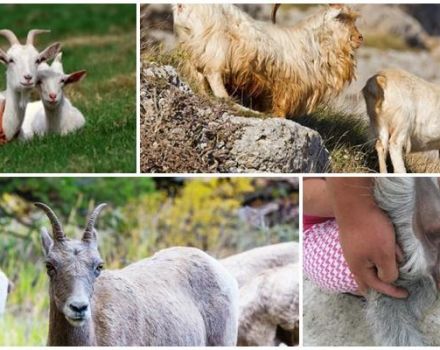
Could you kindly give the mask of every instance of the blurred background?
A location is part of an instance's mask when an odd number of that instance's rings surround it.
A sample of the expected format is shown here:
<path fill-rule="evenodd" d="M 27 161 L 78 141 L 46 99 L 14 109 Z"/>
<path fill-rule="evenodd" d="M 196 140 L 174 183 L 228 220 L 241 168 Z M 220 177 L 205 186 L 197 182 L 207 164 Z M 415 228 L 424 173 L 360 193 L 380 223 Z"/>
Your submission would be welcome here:
<path fill-rule="evenodd" d="M 5 315 L 0 316 L 0 345 L 45 345 L 48 323 L 48 280 L 44 266 L 39 231 L 42 226 L 50 227 L 47 217 L 32 205 L 36 201 L 42 201 L 51 206 L 63 222 L 66 235 L 80 238 L 89 211 L 99 203 L 105 202 L 110 205 L 102 213 L 97 225 L 100 251 L 107 269 L 120 268 L 130 263 L 149 256 L 161 249 L 172 246 L 190 246 L 200 248 L 218 259 L 256 247 L 274 243 L 298 240 L 298 178 L 202 178 L 198 179 L 176 178 L 1 178 L 0 183 L 0 268 L 15 285 L 8 299 Z"/>

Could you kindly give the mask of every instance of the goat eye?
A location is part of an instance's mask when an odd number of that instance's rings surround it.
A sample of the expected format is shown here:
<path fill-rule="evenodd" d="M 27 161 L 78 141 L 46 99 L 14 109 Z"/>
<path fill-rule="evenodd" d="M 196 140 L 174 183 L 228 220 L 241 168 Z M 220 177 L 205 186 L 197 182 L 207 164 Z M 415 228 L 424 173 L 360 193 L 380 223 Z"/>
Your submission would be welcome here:
<path fill-rule="evenodd" d="M 41 80 L 38 80 L 36 83 L 36 85 L 41 85 Z"/>
<path fill-rule="evenodd" d="M 47 262 L 46 263 L 46 267 L 48 275 L 52 277 L 56 272 L 55 268 L 51 263 Z"/>
<path fill-rule="evenodd" d="M 98 276 L 99 276 L 99 275 L 104 268 L 104 267 L 103 263 L 101 263 L 97 265 L 95 269 L 95 275 Z"/>
<path fill-rule="evenodd" d="M 39 64 L 45 61 L 45 58 L 39 58 L 37 59 L 36 59 L 35 63 L 38 64 Z"/>
<path fill-rule="evenodd" d="M 64 78 L 60 80 L 60 83 L 63 84 L 65 83 L 65 79 Z"/>
<path fill-rule="evenodd" d="M 14 59 L 13 58 L 9 58 L 8 63 L 14 63 Z"/>

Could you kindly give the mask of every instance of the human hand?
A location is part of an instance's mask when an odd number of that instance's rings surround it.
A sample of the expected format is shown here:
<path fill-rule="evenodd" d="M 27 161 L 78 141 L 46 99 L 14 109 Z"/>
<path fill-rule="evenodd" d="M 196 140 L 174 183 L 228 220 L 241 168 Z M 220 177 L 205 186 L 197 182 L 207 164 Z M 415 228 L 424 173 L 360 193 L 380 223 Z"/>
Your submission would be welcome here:
<path fill-rule="evenodd" d="M 401 260 L 401 253 L 399 248 L 396 244 L 394 228 L 390 220 L 375 202 L 371 192 L 372 184 L 370 178 L 334 178 L 327 179 L 334 207 L 336 219 L 339 226 L 341 244 L 344 256 L 351 271 L 359 287 L 359 292 L 365 295 L 369 287 L 381 293 L 397 298 L 405 298 L 408 294 L 406 290 L 393 285 L 399 276 L 398 265 L 398 260 Z"/>

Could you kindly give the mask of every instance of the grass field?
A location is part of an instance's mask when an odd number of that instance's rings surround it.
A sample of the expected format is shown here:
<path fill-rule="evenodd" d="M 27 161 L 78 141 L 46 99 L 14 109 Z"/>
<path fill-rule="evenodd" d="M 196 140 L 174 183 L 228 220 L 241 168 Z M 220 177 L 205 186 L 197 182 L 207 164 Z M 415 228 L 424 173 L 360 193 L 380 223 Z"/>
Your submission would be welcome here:
<path fill-rule="evenodd" d="M 51 135 L 25 143 L 16 141 L 0 147 L 0 172 L 46 172 L 50 173 L 63 172 L 136 172 L 136 9 L 135 5 L 1 5 L 2 27 L 12 29 L 21 38 L 25 37 L 28 30 L 34 28 L 50 29 L 52 33 L 41 35 L 37 41 L 37 48 L 42 49 L 51 42 L 60 41 L 63 45 L 63 59 L 65 71 L 70 72 L 86 68 L 88 75 L 82 82 L 65 90 L 71 100 L 83 113 L 86 119 L 86 125 L 81 131 L 64 137 Z M 5 85 L 4 68 L 0 68 L 0 89 L 4 91 Z M 6 40 L 0 39 L 1 48 L 7 48 Z"/>

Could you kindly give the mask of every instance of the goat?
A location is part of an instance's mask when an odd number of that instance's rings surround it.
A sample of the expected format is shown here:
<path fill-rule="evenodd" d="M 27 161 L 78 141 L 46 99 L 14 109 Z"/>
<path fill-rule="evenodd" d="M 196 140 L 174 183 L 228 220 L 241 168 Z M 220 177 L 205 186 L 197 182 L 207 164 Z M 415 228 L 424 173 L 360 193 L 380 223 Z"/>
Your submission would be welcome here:
<path fill-rule="evenodd" d="M 238 346 L 275 346 L 282 343 L 292 346 L 298 343 L 299 319 L 299 270 L 298 266 L 299 258 L 298 243 L 290 242 L 256 248 L 221 260 L 221 262 L 232 275 L 237 279 L 240 289 L 240 311 L 238 335 Z"/>
<path fill-rule="evenodd" d="M 184 65 L 189 75 L 194 77 L 202 91 L 206 92 L 206 81 L 216 98 L 228 98 L 230 92 L 243 94 L 252 98 L 252 107 L 257 110 L 271 113 L 279 117 L 293 117 L 313 112 L 316 108 L 338 94 L 355 76 L 356 61 L 354 55 L 363 39 L 355 24 L 358 15 L 347 6 L 341 5 L 333 5 L 295 25 L 286 27 L 255 20 L 232 4 L 182 4 L 173 6 L 174 28 L 181 48 L 188 57 Z"/>
<path fill-rule="evenodd" d="M 37 135 L 41 136 L 47 133 L 55 133 L 65 135 L 78 129 L 84 126 L 85 122 L 84 116 L 77 108 L 73 106 L 69 99 L 64 95 L 63 90 L 64 86 L 80 81 L 87 75 L 85 70 L 79 71 L 69 74 L 65 74 L 62 63 L 62 53 L 60 52 L 55 58 L 51 66 L 45 64 L 40 67 L 37 74 L 37 87 L 39 91 L 41 100 L 34 102 L 28 104 L 20 135 L 21 139 L 30 139 Z"/>
<path fill-rule="evenodd" d="M 0 315 L 4 314 L 6 305 L 7 298 L 12 286 L 6 275 L 0 270 Z"/>
<path fill-rule="evenodd" d="M 396 299 L 373 291 L 369 292 L 367 308 L 367 319 L 372 328 L 376 344 L 384 346 L 418 346 L 427 345 L 427 341 L 420 330 L 420 323 L 426 312 L 433 304 L 436 299 L 440 276 L 439 252 L 440 248 L 440 191 L 439 178 L 389 178 L 381 177 L 375 179 L 374 195 L 379 206 L 387 213 L 395 227 L 397 241 L 403 251 L 404 259 L 399 268 L 399 277 L 395 284 L 408 290 L 409 296 L 405 299 Z"/>
<path fill-rule="evenodd" d="M 387 172 L 386 160 L 389 152 L 394 170 L 394 172 L 402 173 L 406 172 L 403 156 L 403 152 L 408 153 L 440 149 L 440 125 L 437 121 L 437 116 L 440 105 L 440 87 L 402 70 L 394 69 L 388 69 L 380 72 L 369 79 L 362 91 L 366 102 L 367 110 L 372 130 L 376 140 L 375 146 L 379 162 L 379 169 L 382 174 Z"/>
<path fill-rule="evenodd" d="M 22 45 L 13 32 L 7 29 L 2 29 L 0 34 L 9 40 L 10 46 L 6 53 L 0 49 L 0 62 L 6 66 L 6 78 L 7 85 L 6 90 L 0 93 L 0 105 L 3 112 L 0 118 L 0 143 L 6 143 L 15 137 L 20 130 L 24 117 L 27 104 L 29 100 L 29 95 L 31 90 L 35 85 L 38 66 L 43 62 L 53 58 L 60 49 L 60 43 L 55 43 L 50 45 L 40 53 L 37 50 L 34 45 L 34 38 L 39 34 L 49 32 L 48 30 L 33 29 L 28 32 L 26 43 Z"/>
<path fill-rule="evenodd" d="M 43 228 L 41 235 L 49 279 L 50 311 L 48 345 L 59 346 L 81 346 L 85 345 L 114 346 L 194 346 L 201 345 L 231 346 L 236 344 L 238 321 L 238 287 L 236 282 L 220 263 L 205 253 L 195 248 L 177 247 L 165 249 L 157 253 L 152 257 L 132 264 L 120 270 L 103 271 L 103 262 L 98 251 L 97 233 L 95 229 L 95 221 L 105 204 L 98 205 L 91 214 L 81 240 L 71 240 L 66 237 L 59 220 L 51 208 L 42 203 L 36 203 L 48 216 L 52 225 L 52 236 Z"/>

